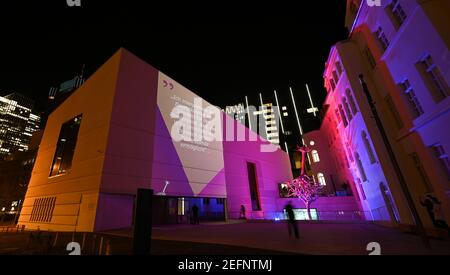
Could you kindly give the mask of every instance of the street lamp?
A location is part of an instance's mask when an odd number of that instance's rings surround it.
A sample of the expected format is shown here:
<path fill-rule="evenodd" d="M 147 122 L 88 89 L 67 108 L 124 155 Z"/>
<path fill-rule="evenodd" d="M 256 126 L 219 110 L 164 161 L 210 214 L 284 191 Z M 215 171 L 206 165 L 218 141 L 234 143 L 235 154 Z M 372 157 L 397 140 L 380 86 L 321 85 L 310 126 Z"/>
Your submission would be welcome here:
<path fill-rule="evenodd" d="M 419 215 L 410 192 L 407 185 L 398 162 L 395 155 L 391 145 L 388 139 L 380 118 L 376 109 L 375 104 L 369 91 L 367 84 L 364 79 L 364 77 L 361 73 L 359 76 L 360 83 L 363 89 L 363 91 L 368 101 L 372 114 L 382 138 L 384 144 L 387 150 L 390 159 L 397 177 L 399 181 L 400 186 L 403 192 L 410 210 L 418 232 L 421 236 L 424 243 L 427 248 L 431 247 L 430 246 L 426 233 L 425 229 Z"/>

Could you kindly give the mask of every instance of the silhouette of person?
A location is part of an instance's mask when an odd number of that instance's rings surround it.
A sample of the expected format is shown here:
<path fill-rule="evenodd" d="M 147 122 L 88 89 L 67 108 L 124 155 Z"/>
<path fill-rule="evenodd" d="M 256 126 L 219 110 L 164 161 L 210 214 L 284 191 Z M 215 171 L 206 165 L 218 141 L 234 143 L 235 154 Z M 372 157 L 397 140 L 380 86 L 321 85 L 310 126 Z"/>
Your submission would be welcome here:
<path fill-rule="evenodd" d="M 294 231 L 294 236 L 295 234 L 296 239 L 299 239 L 299 233 L 297 223 L 297 219 L 296 221 L 295 216 L 292 204 L 290 203 L 292 202 L 287 202 L 289 203 L 285 206 L 285 210 L 288 218 L 288 228 L 289 236 L 293 235 L 292 234 L 292 231 Z"/>
<path fill-rule="evenodd" d="M 244 205 L 241 205 L 240 212 L 239 220 L 240 219 L 246 219 L 246 210 Z"/>
<path fill-rule="evenodd" d="M 194 205 L 192 208 L 192 215 L 193 221 L 192 219 L 192 224 L 199 224 L 199 209 L 197 205 Z"/>
<path fill-rule="evenodd" d="M 436 228 L 440 228 L 445 229 L 450 233 L 450 228 L 443 218 L 441 218 L 442 214 L 441 209 L 441 204 L 437 198 L 429 194 L 425 196 L 425 199 L 420 201 L 421 205 L 425 207 L 431 219 L 433 224 Z"/>

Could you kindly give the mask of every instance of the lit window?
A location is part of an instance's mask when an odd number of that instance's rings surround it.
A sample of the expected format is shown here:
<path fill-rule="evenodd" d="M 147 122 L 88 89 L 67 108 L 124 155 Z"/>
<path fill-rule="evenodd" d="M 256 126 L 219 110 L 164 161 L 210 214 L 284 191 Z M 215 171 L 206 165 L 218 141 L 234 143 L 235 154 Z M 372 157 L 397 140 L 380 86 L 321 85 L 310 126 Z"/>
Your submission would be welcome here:
<path fill-rule="evenodd" d="M 424 113 L 424 111 L 419 100 L 418 99 L 408 79 L 407 79 L 400 83 L 399 85 L 405 96 L 408 101 L 410 109 L 414 118 L 416 118 L 420 116 Z"/>
<path fill-rule="evenodd" d="M 353 115 L 356 115 L 358 111 L 357 106 L 356 108 L 356 103 L 353 96 L 351 91 L 349 90 L 351 89 L 347 89 L 346 92 L 347 97 L 349 101 L 351 109 Z"/>
<path fill-rule="evenodd" d="M 315 144 L 315 142 L 314 141 L 310 141 L 310 146 L 314 146 Z"/>
<path fill-rule="evenodd" d="M 284 117 L 287 117 L 288 115 L 287 111 L 286 113 L 285 111 L 283 114 Z"/>
<path fill-rule="evenodd" d="M 324 175 L 325 174 L 320 173 L 319 172 L 317 176 L 318 178 L 319 184 L 322 186 L 326 186 L 326 181 Z"/>
<path fill-rule="evenodd" d="M 367 176 L 365 172 L 364 167 L 360 158 L 359 154 L 357 153 L 355 153 L 355 159 L 360 175 L 363 182 L 366 182 L 367 180 Z"/>
<path fill-rule="evenodd" d="M 387 7 L 387 9 L 390 15 L 394 21 L 394 23 L 398 29 L 402 24 L 406 20 L 407 16 L 405 12 L 399 2 L 399 0 L 392 0 L 390 4 Z"/>
<path fill-rule="evenodd" d="M 446 81 L 443 77 L 441 72 L 437 65 L 434 62 L 431 56 L 427 55 L 426 57 L 419 62 L 419 69 L 423 77 L 426 81 L 432 93 L 433 98 L 438 102 L 448 97 L 450 93 L 449 92 L 449 88 Z"/>
<path fill-rule="evenodd" d="M 311 155 L 312 153 L 313 162 L 320 162 L 320 160 L 319 155 L 317 150 L 312 150 Z"/>
<path fill-rule="evenodd" d="M 61 128 L 56 149 L 51 168 L 50 176 L 54 176 L 66 173 L 67 171 L 71 169 L 74 154 L 79 130 L 81 121 L 81 114 L 79 116 L 63 124 Z"/>
<path fill-rule="evenodd" d="M 379 28 L 375 31 L 375 37 L 376 35 L 377 39 L 384 50 L 386 50 L 389 46 L 390 43 L 385 34 L 382 28 L 381 27 L 377 27 Z"/>
<path fill-rule="evenodd" d="M 343 69 L 341 64 L 338 60 L 335 64 L 336 64 L 336 68 L 339 76 L 342 75 L 343 71 Z"/>
<path fill-rule="evenodd" d="M 349 122 L 352 120 L 353 116 L 351 110 L 350 111 L 350 106 L 346 98 L 344 96 L 343 98 L 343 104 L 345 111 L 346 114 Z"/>
<path fill-rule="evenodd" d="M 368 156 L 371 164 L 375 163 L 376 161 L 375 155 L 369 140 L 366 132 L 363 131 L 362 133 L 362 137 L 364 145 L 365 145 Z"/>
<path fill-rule="evenodd" d="M 450 160 L 449 156 L 446 152 L 444 148 L 441 144 L 437 144 L 432 147 L 432 149 L 434 154 L 437 160 L 440 162 L 442 169 L 446 174 L 450 179 Z"/>

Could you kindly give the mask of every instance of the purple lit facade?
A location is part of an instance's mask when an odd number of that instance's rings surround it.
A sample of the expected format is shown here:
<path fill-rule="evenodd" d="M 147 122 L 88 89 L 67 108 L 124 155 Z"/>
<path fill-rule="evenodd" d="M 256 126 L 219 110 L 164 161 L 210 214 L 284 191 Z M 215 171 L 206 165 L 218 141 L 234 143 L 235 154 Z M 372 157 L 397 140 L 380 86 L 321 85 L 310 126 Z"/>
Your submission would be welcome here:
<path fill-rule="evenodd" d="M 433 231 L 432 220 L 419 201 L 428 193 L 441 201 L 440 219 L 450 222 L 450 163 L 449 159 L 450 143 L 448 126 L 450 119 L 450 55 L 448 49 L 450 28 L 447 17 L 450 11 L 450 3 L 446 1 L 429 1 L 421 3 L 407 0 L 383 1 L 381 7 L 369 7 L 365 1 L 354 1 L 348 0 L 346 24 L 350 31 L 349 39 L 339 42 L 331 49 L 324 74 L 325 85 L 328 95 L 324 105 L 325 113 L 320 131 L 314 134 L 325 140 L 327 148 L 321 150 L 328 151 L 332 163 L 326 168 L 311 167 L 316 175 L 320 169 L 328 170 L 322 173 L 331 173 L 338 182 L 345 182 L 350 185 L 361 208 L 366 214 L 366 218 L 390 224 L 412 224 L 411 216 L 379 133 L 371 114 L 369 106 L 358 79 L 359 74 L 363 74 L 391 144 L 422 220 L 428 230 Z"/>

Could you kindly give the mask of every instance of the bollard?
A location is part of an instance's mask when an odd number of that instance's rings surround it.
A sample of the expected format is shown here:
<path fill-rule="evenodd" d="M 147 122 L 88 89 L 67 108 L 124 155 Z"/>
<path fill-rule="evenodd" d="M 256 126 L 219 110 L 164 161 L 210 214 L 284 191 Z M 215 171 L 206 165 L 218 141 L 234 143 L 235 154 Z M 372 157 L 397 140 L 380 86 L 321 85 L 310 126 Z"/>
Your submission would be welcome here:
<path fill-rule="evenodd" d="M 53 245 L 51 246 L 56 247 L 59 235 L 59 232 L 56 232 L 55 238 L 53 242 Z"/>
<path fill-rule="evenodd" d="M 103 255 L 111 255 L 111 240 L 108 239 L 106 242 L 105 247 L 105 254 Z"/>
<path fill-rule="evenodd" d="M 104 238 L 102 237 L 101 236 L 99 248 L 98 255 L 102 255 L 103 244 Z"/>
<path fill-rule="evenodd" d="M 81 248 L 83 250 L 85 245 L 86 237 L 86 233 L 83 233 L 83 236 Z"/>

